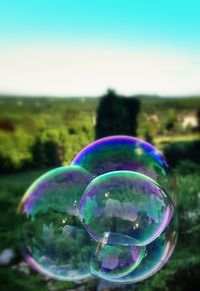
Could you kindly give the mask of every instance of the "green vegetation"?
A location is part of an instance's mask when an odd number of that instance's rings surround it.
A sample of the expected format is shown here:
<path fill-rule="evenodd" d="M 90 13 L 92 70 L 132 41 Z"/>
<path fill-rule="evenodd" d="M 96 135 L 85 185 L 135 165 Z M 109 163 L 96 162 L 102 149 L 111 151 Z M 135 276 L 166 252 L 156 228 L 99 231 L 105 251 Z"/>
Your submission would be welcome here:
<path fill-rule="evenodd" d="M 66 290 L 74 288 L 82 283 L 61 282 L 48 279 L 28 268 L 22 266 L 22 258 L 19 251 L 17 242 L 16 209 L 22 195 L 30 184 L 43 173 L 59 165 L 69 164 L 77 152 L 89 143 L 94 140 L 96 115 L 99 99 L 91 98 L 64 99 L 58 98 L 1 98 L 0 99 L 0 182 L 1 187 L 0 200 L 0 252 L 7 248 L 14 250 L 15 256 L 8 265 L 0 266 L 0 282 L 1 290 Z M 137 133 L 139 137 L 149 139 L 155 144 L 166 154 L 172 167 L 170 176 L 171 192 L 176 198 L 180 224 L 178 243 L 174 254 L 168 264 L 156 275 L 135 286 L 136 290 L 164 290 L 168 291 L 175 290 L 200 290 L 199 282 L 200 260 L 199 250 L 200 228 L 200 214 L 199 210 L 200 202 L 200 179 L 199 175 L 200 169 L 199 164 L 200 160 L 199 151 L 200 140 L 198 131 L 200 125 L 183 127 L 184 116 L 195 114 L 200 106 L 200 98 L 171 99 L 151 97 L 145 98 L 140 96 L 141 108 L 138 118 L 138 126 Z M 92 280 L 84 284 L 86 290 L 96 290 L 96 282 Z M 125 286 L 126 290 L 133 290 L 133 286 Z"/>
<path fill-rule="evenodd" d="M 7 99 L 1 98 L 0 103 L 1 116 L 0 119 L 0 171 L 3 173 L 16 171 L 22 169 L 42 168 L 61 165 L 70 163 L 73 156 L 83 147 L 94 140 L 94 122 L 97 102 L 92 99 L 86 102 L 82 99 L 73 100 L 51 99 Z"/>
<path fill-rule="evenodd" d="M 96 136 L 104 134 L 101 131 L 112 126 L 113 132 L 126 133 L 135 136 L 137 124 L 138 123 L 137 135 L 161 147 L 169 141 L 177 141 L 178 138 L 184 141 L 191 140 L 199 138 L 198 132 L 199 128 L 191 125 L 189 120 L 187 124 L 187 116 L 193 114 L 193 120 L 196 113 L 196 122 L 199 121 L 198 114 L 200 106 L 200 98 L 188 98 L 182 99 L 146 97 L 140 99 L 141 108 L 137 122 L 135 119 L 138 113 L 139 105 L 136 99 L 130 99 L 129 103 L 122 102 L 123 98 L 119 99 L 117 108 L 113 107 L 109 110 L 109 103 L 104 110 L 101 105 L 98 110 L 98 118 L 96 114 L 99 102 L 99 98 L 77 98 L 73 99 L 57 98 L 11 98 L 1 97 L 0 102 L 0 172 L 3 173 L 36 168 L 41 168 L 52 167 L 64 164 L 69 164 L 74 155 L 83 147 L 95 139 L 95 126 L 97 118 Z M 113 118 L 116 120 L 121 111 L 121 120 L 114 122 Z M 130 110 L 126 112 L 127 105 Z"/>

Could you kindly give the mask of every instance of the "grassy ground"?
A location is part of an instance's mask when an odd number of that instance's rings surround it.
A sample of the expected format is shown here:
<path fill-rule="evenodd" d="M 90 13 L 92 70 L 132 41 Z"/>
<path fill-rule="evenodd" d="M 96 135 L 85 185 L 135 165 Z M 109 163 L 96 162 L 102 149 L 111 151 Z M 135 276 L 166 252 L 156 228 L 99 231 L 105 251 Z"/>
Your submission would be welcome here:
<path fill-rule="evenodd" d="M 154 138 L 155 145 L 158 147 L 162 147 L 163 144 L 171 143 L 180 142 L 192 141 L 199 140 L 200 138 L 199 134 L 187 134 L 183 135 L 169 135 L 157 137 Z"/>
<path fill-rule="evenodd" d="M 177 194 L 177 207 L 179 214 L 180 223 L 179 240 L 177 247 L 173 256 L 165 268 L 156 275 L 140 284 L 136 286 L 136 290 L 188 290 L 190 283 L 195 289 L 198 283 L 197 273 L 200 269 L 199 241 L 199 207 L 200 203 L 199 198 L 200 180 L 199 173 L 181 175 L 180 168 L 172 177 L 174 187 L 173 191 Z M 47 170 L 40 170 L 0 176 L 1 193 L 0 194 L 0 211 L 1 215 L 0 224 L 0 252 L 7 248 L 11 248 L 14 252 L 15 256 L 9 265 L 0 267 L 0 284 L 1 290 L 60 290 L 67 290 L 75 287 L 73 283 L 65 283 L 48 279 L 34 272 L 22 264 L 23 259 L 18 249 L 16 220 L 16 209 L 21 197 L 26 189 L 33 181 Z M 85 290 L 96 290 L 95 283 L 96 282 L 92 281 L 84 285 Z M 183 279 L 187 278 L 188 283 Z M 193 217 L 191 213 L 195 214 Z M 130 285 L 129 289 L 132 290 Z"/>

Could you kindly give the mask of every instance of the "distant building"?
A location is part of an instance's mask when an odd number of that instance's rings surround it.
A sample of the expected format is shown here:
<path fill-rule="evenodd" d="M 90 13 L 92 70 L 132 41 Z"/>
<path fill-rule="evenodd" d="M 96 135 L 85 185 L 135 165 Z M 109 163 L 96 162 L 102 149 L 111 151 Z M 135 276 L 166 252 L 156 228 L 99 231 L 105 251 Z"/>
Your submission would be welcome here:
<path fill-rule="evenodd" d="M 149 116 L 150 120 L 151 120 L 155 122 L 158 122 L 159 120 L 158 116 L 156 115 L 158 114 L 152 114 Z"/>
<path fill-rule="evenodd" d="M 192 111 L 194 112 L 188 112 L 182 115 L 180 119 L 181 121 L 182 126 L 184 129 L 188 127 L 192 127 L 193 128 L 198 126 L 198 121 L 196 112 Z"/>
<path fill-rule="evenodd" d="M 159 120 L 158 116 L 156 115 L 158 114 L 149 114 L 151 115 L 144 114 L 144 118 L 148 121 L 158 122 Z"/>

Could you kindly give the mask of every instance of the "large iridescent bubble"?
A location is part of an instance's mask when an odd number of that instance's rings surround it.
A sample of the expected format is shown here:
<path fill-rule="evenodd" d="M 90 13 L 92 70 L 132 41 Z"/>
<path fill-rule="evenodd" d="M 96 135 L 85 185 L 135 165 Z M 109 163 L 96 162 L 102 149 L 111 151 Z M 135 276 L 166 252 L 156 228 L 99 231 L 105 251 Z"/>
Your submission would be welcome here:
<path fill-rule="evenodd" d="M 114 245 L 108 244 L 109 238 L 110 233 L 104 233 L 103 237 L 99 242 L 96 249 L 91 258 L 91 270 L 92 274 L 104 279 L 111 280 L 120 278 L 127 275 L 137 268 L 141 262 L 145 255 L 145 247 L 130 246 L 118 245 Z"/>
<path fill-rule="evenodd" d="M 166 161 L 162 154 L 153 146 L 146 142 L 137 138 L 126 136 L 112 136 L 110 137 L 103 138 L 92 143 L 87 146 L 81 151 L 77 155 L 72 161 L 72 165 L 78 165 L 89 171 L 91 173 L 97 176 L 111 171 L 128 170 L 137 172 L 142 173 L 157 181 L 165 181 L 166 177 L 167 168 L 168 168 Z"/>
<path fill-rule="evenodd" d="M 20 215 L 22 227 L 21 232 L 21 247 L 27 261 L 34 268 L 44 274 L 57 279 L 66 280 L 78 280 L 87 278 L 91 275 L 89 269 L 92 244 L 92 240 L 80 222 L 79 217 L 78 208 L 80 199 L 84 191 L 88 184 L 92 179 L 92 175 L 85 170 L 76 166 L 71 167 L 61 167 L 47 173 L 33 183 L 23 197 L 18 209 L 18 214 Z"/>
<path fill-rule="evenodd" d="M 93 276 L 116 283 L 135 283 L 143 280 L 159 271 L 168 260 L 173 252 L 177 237 L 177 222 L 174 204 L 170 196 L 167 178 L 168 167 L 165 158 L 157 149 L 148 143 L 136 138 L 125 136 L 114 136 L 101 139 L 92 143 L 85 148 L 75 157 L 70 166 L 61 167 L 46 173 L 32 184 L 23 197 L 18 208 L 18 213 L 21 221 L 20 244 L 23 253 L 28 263 L 39 272 L 56 279 L 76 281 L 84 280 Z"/>
<path fill-rule="evenodd" d="M 97 241 L 101 239 L 104 233 L 109 233 L 109 243 L 116 244 L 130 245 L 134 246 L 145 245 L 154 240 L 166 227 L 170 221 L 173 213 L 173 205 L 168 195 L 158 184 L 148 177 L 142 174 L 130 171 L 114 171 L 99 176 L 90 183 L 83 195 L 80 202 L 80 215 L 82 221 L 90 235 Z"/>
<path fill-rule="evenodd" d="M 156 238 L 153 242 L 149 244 L 145 247 L 146 249 L 145 254 L 139 264 L 133 270 L 129 269 L 130 272 L 126 275 L 118 276 L 112 276 L 112 278 L 106 275 L 104 269 L 100 268 L 94 274 L 100 278 L 113 282 L 127 284 L 140 282 L 148 278 L 158 272 L 167 262 L 171 256 L 174 250 L 176 244 L 178 233 L 177 231 L 178 227 L 178 220 L 176 215 L 174 215 L 171 222 L 167 227 L 164 232 Z M 125 247 L 127 248 L 127 253 L 129 253 L 129 247 Z M 104 245 L 105 248 L 109 245 Z M 111 244 L 110 247 L 114 247 Z M 125 254 L 125 248 L 124 251 Z M 102 252 L 103 254 L 103 249 Z"/>

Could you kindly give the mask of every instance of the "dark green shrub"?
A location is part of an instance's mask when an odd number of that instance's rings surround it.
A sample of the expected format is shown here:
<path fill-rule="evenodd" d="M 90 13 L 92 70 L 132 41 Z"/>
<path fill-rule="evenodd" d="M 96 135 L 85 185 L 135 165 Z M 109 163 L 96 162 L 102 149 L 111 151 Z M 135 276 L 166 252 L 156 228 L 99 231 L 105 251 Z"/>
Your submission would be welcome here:
<path fill-rule="evenodd" d="M 200 141 L 193 141 L 191 142 L 180 142 L 172 143 L 164 147 L 164 154 L 167 159 L 168 163 L 173 167 L 179 165 L 177 164 L 181 162 L 184 160 L 188 160 L 192 161 L 197 164 L 200 163 Z"/>
<path fill-rule="evenodd" d="M 128 135 L 137 136 L 137 118 L 140 108 L 140 101 L 135 98 L 126 98 L 122 96 L 117 95 L 113 90 L 108 90 L 107 94 L 101 99 L 99 106 L 97 110 L 96 136 L 97 139 L 107 136 L 114 135 Z"/>

